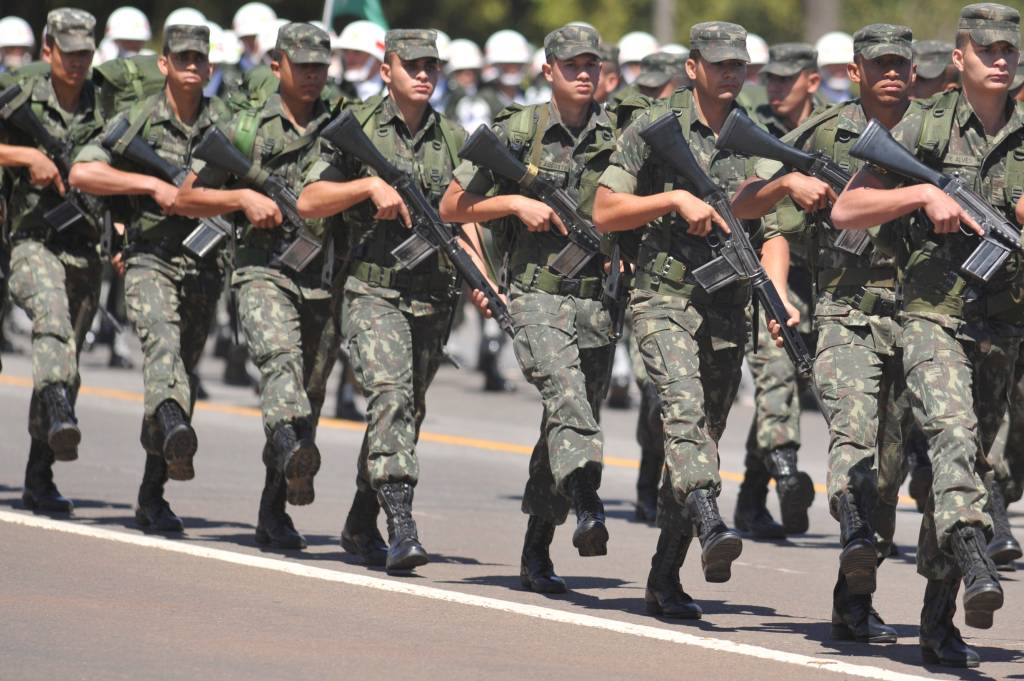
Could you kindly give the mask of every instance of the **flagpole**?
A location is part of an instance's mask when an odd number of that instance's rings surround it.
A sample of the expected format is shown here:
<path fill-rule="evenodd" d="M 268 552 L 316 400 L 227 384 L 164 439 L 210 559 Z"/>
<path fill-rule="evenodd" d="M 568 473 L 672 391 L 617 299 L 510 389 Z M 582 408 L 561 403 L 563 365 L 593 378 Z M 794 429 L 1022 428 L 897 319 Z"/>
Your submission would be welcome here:
<path fill-rule="evenodd" d="M 332 22 L 333 18 L 333 0 L 325 0 L 324 5 L 322 19 L 324 25 L 328 27 L 329 30 L 333 30 Z"/>

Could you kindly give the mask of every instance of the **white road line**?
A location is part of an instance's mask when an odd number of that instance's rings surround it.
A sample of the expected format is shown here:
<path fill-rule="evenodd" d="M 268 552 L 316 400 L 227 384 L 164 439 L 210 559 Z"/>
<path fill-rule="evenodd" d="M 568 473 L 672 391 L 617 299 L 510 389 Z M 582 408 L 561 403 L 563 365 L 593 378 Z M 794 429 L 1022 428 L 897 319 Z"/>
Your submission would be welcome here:
<path fill-rule="evenodd" d="M 128 533 L 9 511 L 0 511 L 0 522 L 70 534 L 220 561 L 226 563 L 325 581 L 386 591 L 462 605 L 483 608 L 559 623 L 580 626 L 722 652 L 736 654 L 819 670 L 884 681 L 930 681 L 930 677 L 911 675 L 864 665 L 856 665 L 832 659 L 818 658 L 672 630 L 603 618 L 545 607 L 526 604 L 419 585 L 410 582 L 326 569 L 289 561 L 208 547 L 156 537 Z"/>

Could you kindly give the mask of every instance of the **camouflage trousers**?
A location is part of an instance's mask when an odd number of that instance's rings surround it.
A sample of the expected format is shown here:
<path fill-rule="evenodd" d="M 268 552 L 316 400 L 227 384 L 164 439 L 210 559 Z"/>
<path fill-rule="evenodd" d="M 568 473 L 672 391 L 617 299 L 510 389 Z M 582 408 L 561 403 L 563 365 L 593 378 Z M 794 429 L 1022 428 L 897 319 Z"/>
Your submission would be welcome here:
<path fill-rule="evenodd" d="M 522 512 L 559 524 L 565 521 L 571 505 L 565 489 L 566 480 L 575 471 L 588 467 L 600 472 L 603 461 L 603 438 L 600 427 L 600 405 L 608 391 L 615 347 L 611 342 L 590 348 L 596 326 L 589 317 L 599 302 L 537 292 L 531 292 L 513 298 L 510 309 L 516 329 L 513 347 L 523 375 L 539 392 L 543 407 L 539 438 L 532 452 L 522 506 Z"/>
<path fill-rule="evenodd" d="M 324 290 L 301 288 L 282 272 L 264 267 L 246 267 L 235 271 L 232 281 L 238 308 L 239 324 L 245 337 L 249 355 L 260 372 L 259 387 L 264 430 L 268 437 L 278 424 L 299 422 L 310 434 L 314 433 L 325 397 L 328 378 L 337 358 L 339 345 L 338 322 L 333 299 Z M 269 442 L 264 449 L 264 461 L 271 461 Z"/>
<path fill-rule="evenodd" d="M 1006 390 L 1000 394 L 981 382 L 981 367 L 987 362 L 998 364 L 998 357 L 1010 354 L 1002 341 L 971 342 L 959 339 L 950 331 L 934 321 L 911 315 L 903 324 L 904 371 L 915 417 L 928 441 L 928 449 L 933 471 L 932 493 L 927 502 L 919 539 L 918 572 L 927 577 L 939 579 L 952 574 L 955 568 L 949 547 L 949 535 L 960 525 L 978 525 L 990 533 L 991 521 L 984 509 L 986 494 L 979 471 L 985 468 L 982 445 L 983 439 L 994 438 L 994 434 L 979 432 L 979 423 L 998 423 L 995 417 L 987 414 L 981 420 L 977 415 L 990 410 L 1000 410 L 999 421 L 1005 411 Z"/>
<path fill-rule="evenodd" d="M 725 428 L 728 414 L 739 386 L 746 328 L 743 304 L 696 304 L 684 297 L 635 290 L 631 296 L 634 330 L 648 376 L 656 388 L 661 407 L 666 468 L 659 496 L 657 523 L 659 527 L 687 532 L 691 526 L 684 505 L 687 494 L 698 489 L 712 489 L 717 497 L 720 491 L 718 442 Z"/>
<path fill-rule="evenodd" d="M 191 258 L 179 256 L 168 261 L 151 254 L 138 254 L 128 257 L 125 278 L 125 300 L 127 317 L 140 341 L 143 353 L 144 410 L 141 441 L 144 449 L 151 455 L 160 455 L 160 433 L 155 417 L 157 407 L 168 399 L 176 402 L 187 415 L 191 415 L 195 400 L 198 378 L 195 371 L 212 324 L 223 285 L 223 273 L 216 263 L 200 266 Z"/>
<path fill-rule="evenodd" d="M 635 379 L 641 396 L 639 406 L 636 433 L 636 439 L 641 451 L 640 469 L 638 475 L 637 486 L 638 492 L 657 491 L 665 458 L 664 441 L 664 429 L 661 417 L 661 407 L 656 386 L 650 381 L 637 344 L 635 334 L 631 332 L 626 339 Z"/>
<path fill-rule="evenodd" d="M 425 416 L 425 395 L 438 370 L 454 302 L 427 306 L 429 313 L 416 315 L 403 302 L 402 293 L 382 288 L 380 294 L 366 293 L 346 286 L 342 319 L 343 334 L 357 380 L 367 400 L 368 425 L 362 442 L 357 468 L 357 487 L 364 491 L 375 490 L 382 484 L 389 482 L 407 482 L 415 486 L 419 475 L 419 465 L 415 451 L 421 425 Z"/>
<path fill-rule="evenodd" d="M 881 555 L 886 555 L 893 539 L 900 486 L 905 476 L 904 436 L 914 424 L 905 385 L 901 352 L 899 346 L 900 325 L 894 320 L 878 316 L 873 326 L 848 326 L 837 320 L 825 320 L 820 323 L 814 372 L 830 431 L 827 488 L 830 513 L 838 520 L 838 498 L 844 492 L 853 492 L 858 499 L 874 501 L 872 522 Z"/>
<path fill-rule="evenodd" d="M 78 359 L 81 348 L 98 306 L 101 270 L 98 253 L 94 251 L 80 252 L 56 251 L 41 242 L 29 239 L 16 242 L 11 257 L 10 292 L 13 302 L 25 311 L 32 323 L 33 394 L 30 402 L 29 431 L 31 438 L 45 442 L 47 438 L 47 421 L 38 393 L 47 385 L 62 384 L 66 386 L 70 403 L 74 405 L 80 385 Z"/>
<path fill-rule="evenodd" d="M 988 455 L 989 463 L 993 469 L 996 482 L 1000 485 L 1008 503 L 1019 501 L 1024 491 L 1024 348 L 1018 347 L 1018 353 L 1011 385 L 1008 414 Z"/>

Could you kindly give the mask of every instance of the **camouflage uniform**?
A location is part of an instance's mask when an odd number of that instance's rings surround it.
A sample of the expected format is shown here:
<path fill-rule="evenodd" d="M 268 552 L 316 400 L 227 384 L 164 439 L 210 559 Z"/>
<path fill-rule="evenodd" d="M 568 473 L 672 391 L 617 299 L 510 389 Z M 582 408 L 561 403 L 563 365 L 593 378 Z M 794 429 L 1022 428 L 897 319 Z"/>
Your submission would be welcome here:
<path fill-rule="evenodd" d="M 1024 488 L 1024 351 L 1018 349 L 1017 360 L 1014 372 L 1008 412 L 1005 425 L 1001 430 L 989 453 L 989 459 L 993 468 L 995 480 L 1000 484 L 1007 503 L 1015 502 L 1021 499 Z"/>
<path fill-rule="evenodd" d="M 78 226 L 73 231 L 58 235 L 43 221 L 43 215 L 64 201 L 52 187 L 41 189 L 30 184 L 27 168 L 10 168 L 13 185 L 8 207 L 12 248 L 8 286 L 13 302 L 24 310 L 32 320 L 33 392 L 29 415 L 29 431 L 35 448 L 46 448 L 47 422 L 38 393 L 45 387 L 58 384 L 66 386 L 70 403 L 74 404 L 79 386 L 78 355 L 97 308 L 101 271 L 98 247 L 99 228 Z M 32 111 L 55 138 L 67 142 L 72 151 L 82 145 L 103 126 L 96 109 L 96 93 L 90 81 L 85 82 L 77 110 L 71 114 L 60 107 L 48 72 L 20 84 Z M 92 34 L 95 18 L 82 10 L 60 9 L 48 14 L 48 29 L 60 48 L 70 50 L 94 49 Z M 30 139 L 15 129 L 3 127 L 6 141 L 14 145 L 37 146 Z M 98 224 L 101 216 L 89 216 Z"/>
<path fill-rule="evenodd" d="M 571 474 L 586 467 L 600 469 L 603 458 L 603 439 L 599 423 L 600 405 L 608 389 L 614 349 L 610 317 L 601 300 L 603 285 L 602 258 L 593 258 L 574 280 L 557 275 L 549 266 L 568 242 L 555 232 L 532 233 L 512 217 L 492 226 L 495 242 L 507 258 L 505 274 L 509 283 L 510 309 L 515 327 L 514 350 L 525 378 L 539 390 L 544 408 L 539 437 L 531 455 L 530 473 L 522 503 L 522 512 L 559 525 L 565 521 L 571 502 L 565 483 Z M 583 127 L 574 135 L 562 121 L 553 102 L 520 108 L 515 106 L 500 114 L 492 129 L 517 157 L 538 167 L 541 175 L 577 199 L 588 150 L 596 144 L 610 145 L 613 129 L 606 113 L 594 103 Z M 516 194 L 519 186 L 497 178 L 488 170 L 465 161 L 457 170 L 455 177 L 466 191 L 478 195 Z"/>

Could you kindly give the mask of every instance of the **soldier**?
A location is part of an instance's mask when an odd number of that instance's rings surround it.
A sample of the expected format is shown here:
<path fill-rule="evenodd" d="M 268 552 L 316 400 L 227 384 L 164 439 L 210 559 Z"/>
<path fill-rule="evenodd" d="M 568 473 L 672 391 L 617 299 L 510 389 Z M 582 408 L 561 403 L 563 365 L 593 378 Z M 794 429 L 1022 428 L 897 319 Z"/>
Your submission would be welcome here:
<path fill-rule="evenodd" d="M 989 628 L 1004 598 L 993 563 L 986 553 L 986 534 L 991 532 L 991 520 L 984 510 L 986 494 L 978 471 L 987 468 L 984 456 L 1005 413 L 1009 380 L 1024 319 L 1020 301 L 1019 258 L 1018 254 L 985 285 L 971 284 L 956 272 L 978 242 L 961 228 L 980 234 L 982 229 L 946 194 L 929 184 L 898 186 L 899 178 L 870 166 L 860 169 L 834 207 L 832 217 L 838 228 L 861 228 L 895 220 L 922 209 L 931 224 L 914 222 L 898 231 L 910 255 L 901 268 L 903 297 L 903 366 L 914 412 L 927 438 L 935 475 L 918 548 L 918 571 L 929 579 L 921 616 L 920 644 L 925 662 L 954 666 L 978 666 L 979 654 L 965 644 L 952 621 L 961 580 L 964 585 L 963 606 L 968 627 Z M 963 89 L 913 104 L 892 135 L 930 168 L 956 175 L 1014 220 L 1014 192 L 1024 181 L 1024 166 L 1020 163 L 1024 117 L 1007 95 L 1019 57 L 1020 14 L 1014 9 L 991 2 L 965 6 L 960 15 L 953 61 L 962 78 Z"/>
<path fill-rule="evenodd" d="M 178 188 L 104 148 L 100 140 L 127 122 L 129 127 L 118 141 L 126 144 L 137 135 L 151 145 L 160 156 L 179 169 L 187 165 L 194 145 L 211 125 L 227 123 L 230 115 L 220 100 L 203 98 L 202 89 L 209 76 L 209 29 L 204 26 L 167 26 L 158 66 L 166 78 L 165 90 L 136 104 L 109 122 L 105 130 L 78 154 L 70 177 L 73 185 L 94 195 L 131 196 L 127 231 L 125 291 L 127 314 L 143 346 L 145 398 L 141 442 L 147 456 L 135 517 L 140 526 L 158 531 L 181 532 L 184 526 L 162 495 L 166 479 L 187 480 L 194 477 L 193 458 L 198 445 L 191 421 L 198 380 L 196 371 L 224 281 L 217 253 L 197 262 L 182 249 L 182 240 L 196 228 L 196 220 L 174 215 Z"/>
<path fill-rule="evenodd" d="M 657 522 L 661 530 L 645 596 L 650 613 L 683 618 L 701 617 L 701 610 L 681 588 L 678 573 L 695 528 L 701 544 L 705 580 L 722 583 L 731 577 L 731 564 L 742 552 L 741 538 L 724 524 L 715 502 L 720 490 L 718 443 L 739 384 L 746 329 L 743 314 L 750 298 L 750 287 L 737 281 L 710 295 L 693 283 L 686 272 L 711 260 L 712 253 L 704 238 L 714 227 L 728 229 L 720 215 L 649 160 L 651 151 L 638 133 L 667 110 L 675 112 L 684 136 L 707 173 L 730 193 L 747 171 L 748 159 L 714 150 L 715 137 L 736 103 L 749 57 L 745 46 L 746 30 L 737 24 L 705 21 L 691 28 L 691 52 L 685 66 L 693 89 L 681 89 L 639 114 L 619 138 L 597 188 L 594 211 L 595 223 L 604 233 L 644 228 L 631 300 L 634 331 L 648 373 L 661 398 L 667 468 L 659 499 Z"/>
<path fill-rule="evenodd" d="M 684 70 L 685 56 L 664 52 L 657 52 L 643 58 L 641 62 L 641 72 L 633 83 L 641 94 L 652 99 L 661 99 L 667 97 L 678 88 L 688 84 Z"/>
<path fill-rule="evenodd" d="M 425 394 L 438 369 L 457 298 L 457 282 L 451 262 L 436 252 L 410 271 L 399 268 L 390 252 L 409 237 L 410 213 L 396 190 L 353 160 L 337 153 L 330 163 L 319 161 L 307 174 L 299 205 L 305 216 L 330 218 L 348 229 L 349 272 L 344 287 L 343 334 L 358 380 L 367 398 L 369 421 L 358 459 L 357 490 L 342 533 L 342 548 L 361 557 L 370 565 L 384 564 L 389 572 L 405 572 L 428 562 L 428 555 L 419 540 L 411 505 L 420 471 L 415 449 L 425 412 Z M 380 72 L 389 96 L 371 100 L 353 111 L 383 156 L 418 179 L 427 198 L 436 206 L 450 181 L 465 134 L 460 125 L 440 115 L 428 104 L 441 69 L 433 30 L 391 30 L 386 35 L 384 60 Z M 387 516 L 390 544 L 384 545 L 375 520 L 381 505 Z"/>
<path fill-rule="evenodd" d="M 902 432 L 908 427 L 909 415 L 904 396 L 898 322 L 895 318 L 896 284 L 895 260 L 887 250 L 871 245 L 859 256 L 836 245 L 837 233 L 798 209 L 814 213 L 825 205 L 807 200 L 806 191 L 815 200 L 836 198 L 826 184 L 796 173 L 779 174 L 780 164 L 762 160 L 756 168 L 759 179 L 744 186 L 733 201 L 738 215 L 754 217 L 786 195 L 791 199 L 778 205 L 765 246 L 765 267 L 771 272 L 781 265 L 778 281 L 783 282 L 790 245 L 804 250 L 817 283 L 817 296 L 812 306 L 818 338 L 815 374 L 830 430 L 828 492 L 830 513 L 840 522 L 841 553 L 839 574 L 833 594 L 832 637 L 874 643 L 895 643 L 896 631 L 885 625 L 872 606 L 876 564 L 889 553 L 895 527 L 895 515 L 903 468 Z M 854 37 L 854 61 L 849 70 L 854 82 L 860 85 L 861 98 L 815 114 L 782 140 L 807 151 L 824 153 L 842 167 L 859 168 L 861 163 L 850 156 L 849 150 L 871 118 L 891 127 L 899 121 L 909 105 L 909 90 L 912 80 L 911 29 L 901 26 L 874 23 L 859 30 Z M 770 238 L 781 233 L 786 239 Z"/>
<path fill-rule="evenodd" d="M 602 54 L 602 61 L 601 74 L 595 90 L 594 99 L 598 104 L 605 105 L 619 88 L 622 82 L 619 63 L 619 51 L 617 46 L 611 43 L 602 42 L 601 46 Z"/>
<path fill-rule="evenodd" d="M 45 214 L 61 204 L 68 189 L 56 165 L 32 139 L 7 124 L 0 124 L 7 143 L 0 145 L 0 165 L 10 167 L 15 181 L 8 208 L 12 243 L 9 284 L 11 298 L 32 320 L 33 389 L 29 414 L 30 449 L 23 498 L 26 507 L 39 511 L 71 513 L 73 503 L 61 495 L 53 482 L 52 463 L 76 460 L 81 436 L 73 408 L 79 387 L 78 354 L 98 305 L 101 266 L 97 247 L 99 215 L 92 215 L 59 233 L 43 219 Z M 93 33 L 96 18 L 81 9 L 63 8 L 49 12 L 43 56 L 50 64 L 50 71 L 22 83 L 21 103 L 31 109 L 52 136 L 74 148 L 81 145 L 102 127 L 88 73 L 95 48 Z"/>
<path fill-rule="evenodd" d="M 952 62 L 951 55 L 954 48 L 953 44 L 945 41 L 931 40 L 923 40 L 913 42 L 914 60 L 916 71 L 914 80 L 911 90 L 911 99 L 926 99 L 936 94 L 953 88 L 958 85 L 959 75 Z"/>
<path fill-rule="evenodd" d="M 825 107 L 825 101 L 817 95 L 821 82 L 821 76 L 817 69 L 817 51 L 808 43 L 783 43 L 771 46 L 769 62 L 761 69 L 761 77 L 766 89 L 768 102 L 755 108 L 753 116 L 776 137 L 781 137 L 801 124 L 816 110 Z"/>
<path fill-rule="evenodd" d="M 572 541 L 581 556 L 606 555 L 608 535 L 603 505 L 598 495 L 602 468 L 603 440 L 599 424 L 600 403 L 606 394 L 614 350 L 610 315 L 601 302 L 604 258 L 593 258 L 575 278 L 562 277 L 549 267 L 566 242 L 551 231 L 565 233 L 565 226 L 548 205 L 521 195 L 517 186 L 497 180 L 491 172 L 467 162 L 460 166 L 441 206 L 443 218 L 463 222 L 503 221 L 495 240 L 502 244 L 515 328 L 514 349 L 525 377 L 539 390 L 544 407 L 540 436 L 532 454 L 521 510 L 529 516 L 521 561 L 521 580 L 524 587 L 543 593 L 565 593 L 566 584 L 555 572 L 548 552 L 556 526 L 565 521 L 571 503 L 578 518 Z M 592 97 L 601 69 L 600 37 L 594 28 L 571 24 L 549 33 L 544 40 L 544 76 L 553 89 L 550 103 L 508 108 L 498 119 L 493 129 L 515 155 L 539 168 L 539 172 L 577 199 L 586 152 L 596 144 L 609 144 L 612 139 L 611 121 Z"/>
<path fill-rule="evenodd" d="M 329 376 L 337 355 L 338 333 L 331 286 L 321 281 L 332 266 L 321 254 L 299 273 L 281 264 L 280 257 L 300 228 L 322 237 L 322 223 L 311 221 L 283 230 L 281 210 L 271 198 L 249 188 L 218 189 L 227 179 L 197 159 L 178 196 L 177 211 L 197 218 L 242 211 L 247 223 L 241 230 L 231 283 L 236 297 L 240 323 L 250 355 L 260 372 L 260 395 L 266 443 L 262 452 L 267 476 L 259 508 L 256 542 L 279 548 L 303 549 L 307 544 L 285 511 L 285 502 L 299 506 L 314 501 L 313 479 L 320 466 L 320 454 L 315 442 L 315 431 Z M 331 116 L 322 98 L 330 56 L 330 42 L 327 32 L 305 23 L 289 23 L 279 30 L 271 67 L 280 81 L 279 91 L 269 97 L 260 111 L 238 113 L 230 128 L 235 146 L 297 193 L 304 175 L 319 156 L 317 133 Z"/>

